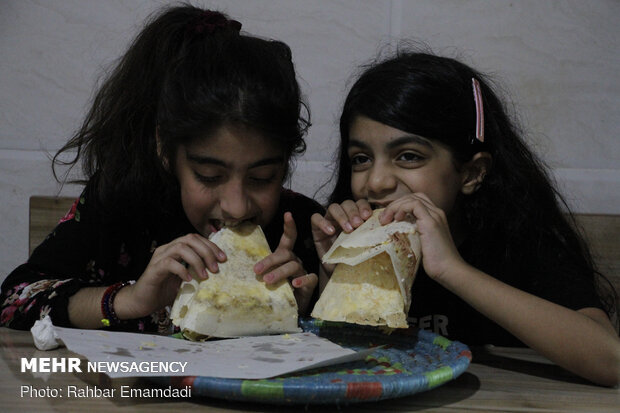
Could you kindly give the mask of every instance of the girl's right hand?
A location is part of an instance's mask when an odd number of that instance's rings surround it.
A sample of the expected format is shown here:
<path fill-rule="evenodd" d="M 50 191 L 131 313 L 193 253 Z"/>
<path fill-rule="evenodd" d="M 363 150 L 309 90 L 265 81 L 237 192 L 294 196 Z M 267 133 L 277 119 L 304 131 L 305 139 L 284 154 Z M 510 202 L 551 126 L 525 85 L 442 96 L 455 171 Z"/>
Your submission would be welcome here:
<path fill-rule="evenodd" d="M 340 204 L 334 203 L 329 206 L 325 215 L 314 214 L 311 218 L 312 233 L 316 250 L 320 260 L 329 249 L 340 232 L 350 233 L 356 228 L 362 225 L 366 220 L 372 216 L 372 209 L 367 200 L 363 199 L 357 201 L 347 200 Z M 323 265 L 323 268 L 328 276 L 333 272 L 334 265 Z"/>
<path fill-rule="evenodd" d="M 202 280 L 208 278 L 207 269 L 214 273 L 218 271 L 218 262 L 223 262 L 227 259 L 225 253 L 215 244 L 199 234 L 188 234 L 156 248 L 147 267 L 136 283 L 121 290 L 126 301 L 122 307 L 125 311 L 119 312 L 120 306 L 115 305 L 119 318 L 137 318 L 146 316 L 174 302 L 179 287 L 182 281 L 192 281 L 192 274 Z"/>

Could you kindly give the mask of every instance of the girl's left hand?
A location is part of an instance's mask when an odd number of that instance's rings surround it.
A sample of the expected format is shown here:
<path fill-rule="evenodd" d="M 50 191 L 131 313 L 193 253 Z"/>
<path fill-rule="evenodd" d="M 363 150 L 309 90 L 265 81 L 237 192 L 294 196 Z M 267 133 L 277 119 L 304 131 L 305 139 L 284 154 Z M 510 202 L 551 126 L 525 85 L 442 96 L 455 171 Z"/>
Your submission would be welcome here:
<path fill-rule="evenodd" d="M 296 226 L 292 215 L 289 211 L 284 214 L 284 225 L 283 233 L 278 246 L 274 252 L 254 265 L 254 272 L 259 275 L 263 275 L 263 280 L 268 284 L 273 284 L 287 278 L 293 278 L 292 283 L 300 314 L 305 315 L 309 309 L 312 294 L 318 283 L 318 278 L 316 274 L 307 274 L 300 259 L 294 254 L 293 249 L 297 236 Z"/>
<path fill-rule="evenodd" d="M 390 203 L 378 219 L 384 225 L 393 221 L 401 221 L 411 214 L 416 220 L 417 229 L 420 235 L 422 254 L 422 262 L 425 271 L 432 279 L 441 282 L 448 272 L 466 263 L 460 255 L 452 238 L 446 215 L 443 210 L 439 208 L 423 193 L 412 193 Z"/>

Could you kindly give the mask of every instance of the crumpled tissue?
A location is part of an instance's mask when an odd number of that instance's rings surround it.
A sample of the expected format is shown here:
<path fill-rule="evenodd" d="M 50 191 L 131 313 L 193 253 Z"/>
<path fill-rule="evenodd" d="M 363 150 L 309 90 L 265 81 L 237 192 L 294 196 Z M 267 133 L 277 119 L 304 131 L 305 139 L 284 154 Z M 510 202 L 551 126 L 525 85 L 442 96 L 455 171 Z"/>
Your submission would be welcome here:
<path fill-rule="evenodd" d="M 34 343 L 37 349 L 42 350 L 51 350 L 59 347 L 58 338 L 50 317 L 47 315 L 41 320 L 37 320 L 31 329 L 32 334 Z"/>

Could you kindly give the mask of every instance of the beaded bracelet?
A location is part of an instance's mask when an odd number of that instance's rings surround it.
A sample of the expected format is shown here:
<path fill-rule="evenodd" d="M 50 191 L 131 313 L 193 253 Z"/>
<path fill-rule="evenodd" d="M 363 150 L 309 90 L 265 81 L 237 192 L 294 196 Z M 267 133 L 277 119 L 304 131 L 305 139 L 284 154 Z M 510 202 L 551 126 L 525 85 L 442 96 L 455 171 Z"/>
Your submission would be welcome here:
<path fill-rule="evenodd" d="M 114 310 L 113 303 L 115 297 L 119 290 L 128 285 L 133 284 L 133 282 L 129 281 L 127 282 L 119 282 L 112 285 L 107 288 L 103 295 L 101 302 L 101 310 L 103 317 L 101 321 L 104 326 L 107 327 L 121 324 L 122 322 L 117 316 Z"/>

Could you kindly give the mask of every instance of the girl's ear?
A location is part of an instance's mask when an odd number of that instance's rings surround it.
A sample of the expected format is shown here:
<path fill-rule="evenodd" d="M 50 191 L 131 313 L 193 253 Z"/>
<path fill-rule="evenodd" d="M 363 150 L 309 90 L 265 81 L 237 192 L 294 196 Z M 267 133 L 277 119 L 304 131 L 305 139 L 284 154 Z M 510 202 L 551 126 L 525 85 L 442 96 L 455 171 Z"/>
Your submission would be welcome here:
<path fill-rule="evenodd" d="M 468 195 L 475 193 L 480 187 L 486 175 L 490 171 L 492 164 L 492 155 L 487 152 L 478 152 L 463 166 L 462 173 L 462 184 L 461 191 L 463 194 Z"/>

